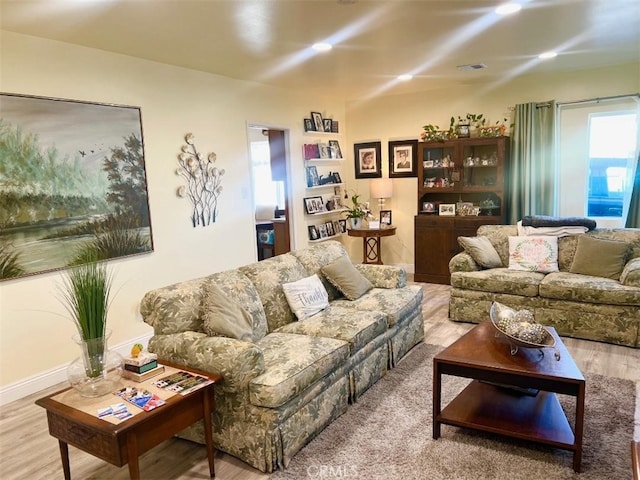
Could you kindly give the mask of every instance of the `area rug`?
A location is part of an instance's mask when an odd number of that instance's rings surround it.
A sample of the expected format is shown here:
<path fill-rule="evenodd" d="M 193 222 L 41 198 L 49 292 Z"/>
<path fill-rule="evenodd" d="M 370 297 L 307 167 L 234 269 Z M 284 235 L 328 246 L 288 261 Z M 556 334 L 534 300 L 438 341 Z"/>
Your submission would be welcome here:
<path fill-rule="evenodd" d="M 442 347 L 420 344 L 403 359 L 400 364 L 361 396 L 359 400 L 294 457 L 287 468 L 272 475 L 269 480 L 343 478 L 355 480 L 422 480 L 453 479 L 457 480 L 504 479 L 575 479 L 590 480 L 631 478 L 630 442 L 633 437 L 636 388 L 635 382 L 593 374 L 585 374 L 587 383 L 583 445 L 582 473 L 578 475 L 572 471 L 572 453 L 554 448 L 445 425 L 440 439 L 432 440 L 432 358 Z M 464 379 L 445 375 L 443 382 L 443 404 L 448 403 L 469 381 Z M 573 397 L 560 396 L 561 402 L 571 420 L 575 414 L 575 401 Z"/>

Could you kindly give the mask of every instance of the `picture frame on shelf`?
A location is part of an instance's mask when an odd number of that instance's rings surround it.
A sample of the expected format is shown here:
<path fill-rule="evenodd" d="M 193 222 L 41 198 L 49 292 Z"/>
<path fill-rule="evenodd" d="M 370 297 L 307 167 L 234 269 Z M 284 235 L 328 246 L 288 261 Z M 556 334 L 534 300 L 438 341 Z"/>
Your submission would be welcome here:
<path fill-rule="evenodd" d="M 392 225 L 392 211 L 390 210 L 381 210 L 380 213 L 380 224 L 383 225 Z"/>
<path fill-rule="evenodd" d="M 330 237 L 335 235 L 334 227 L 332 221 L 329 221 L 325 223 L 327 231 L 328 236 L 330 236 Z"/>
<path fill-rule="evenodd" d="M 418 140 L 403 140 L 399 141 L 388 141 L 389 178 L 417 177 L 417 165 L 418 159 L 417 150 Z"/>
<path fill-rule="evenodd" d="M 319 157 L 319 149 L 317 144 L 304 144 L 303 149 L 304 158 L 305 160 L 309 160 L 318 159 Z"/>
<path fill-rule="evenodd" d="M 330 157 L 333 159 L 341 159 L 343 158 L 340 146 L 338 140 L 329 140 Z"/>
<path fill-rule="evenodd" d="M 438 205 L 438 211 L 440 216 L 455 216 L 456 209 L 456 205 L 454 204 L 448 204 L 442 203 Z"/>
<path fill-rule="evenodd" d="M 424 201 L 422 204 L 422 211 L 430 214 L 437 213 L 438 210 L 435 202 Z"/>
<path fill-rule="evenodd" d="M 319 234 L 320 239 L 323 239 L 328 237 L 328 234 L 326 224 L 319 224 L 317 227 Z"/>
<path fill-rule="evenodd" d="M 338 221 L 341 233 L 346 233 L 347 231 L 347 224 L 346 219 L 340 219 Z"/>
<path fill-rule="evenodd" d="M 318 142 L 319 158 L 322 159 L 327 159 L 331 158 L 330 155 L 329 145 L 327 143 L 321 142 L 319 144 Z"/>
<path fill-rule="evenodd" d="M 304 121 L 304 131 L 306 132 L 310 132 L 315 131 L 315 128 L 313 120 L 310 118 L 305 118 Z"/>
<path fill-rule="evenodd" d="M 339 122 L 335 120 L 332 120 L 331 131 L 333 133 L 339 133 Z"/>
<path fill-rule="evenodd" d="M 324 132 L 324 126 L 322 114 L 319 112 L 311 112 L 311 116 L 314 125 L 315 131 L 320 132 Z"/>
<path fill-rule="evenodd" d="M 355 179 L 372 178 L 381 178 L 381 142 L 377 141 L 378 142 L 371 142 L 355 144 L 354 145 Z"/>
<path fill-rule="evenodd" d="M 314 214 L 326 211 L 324 206 L 323 201 L 321 196 L 316 196 L 312 197 L 305 197 L 304 200 L 305 210 L 307 214 Z"/>
<path fill-rule="evenodd" d="M 324 132 L 331 132 L 332 130 L 332 119 L 328 118 L 324 118 L 323 121 L 323 126 Z"/>
<path fill-rule="evenodd" d="M 314 165 L 306 167 L 307 188 L 308 187 L 320 186 L 319 185 L 319 176 L 317 171 L 317 167 Z"/>
<path fill-rule="evenodd" d="M 333 172 L 332 174 L 334 182 L 335 183 L 342 183 L 342 180 L 340 175 L 339 172 Z M 339 191 L 335 194 L 337 195 L 339 195 Z M 335 193 L 335 191 L 333 192 Z"/>
<path fill-rule="evenodd" d="M 308 225 L 309 240 L 318 240 L 320 237 L 319 233 L 315 225 L 310 225 L 309 227 Z"/>
<path fill-rule="evenodd" d="M 340 235 L 338 234 L 342 233 L 340 225 L 338 220 L 335 220 L 331 223 L 333 223 L 333 227 L 335 234 L 336 235 Z"/>

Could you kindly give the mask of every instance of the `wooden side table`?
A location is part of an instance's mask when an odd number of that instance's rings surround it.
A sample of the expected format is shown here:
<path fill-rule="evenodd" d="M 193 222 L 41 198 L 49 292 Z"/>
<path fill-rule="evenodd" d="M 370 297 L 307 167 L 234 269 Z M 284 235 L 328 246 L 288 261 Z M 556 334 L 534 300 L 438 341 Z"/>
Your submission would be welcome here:
<path fill-rule="evenodd" d="M 395 235 L 396 227 L 382 227 L 378 229 L 361 228 L 359 229 L 348 229 L 348 235 L 354 237 L 359 237 L 363 238 L 363 264 L 383 264 L 381 254 L 381 237 L 391 236 Z"/>
<path fill-rule="evenodd" d="M 128 464 L 130 479 L 140 479 L 139 456 L 199 420 L 204 420 L 207 454 L 211 479 L 215 477 L 211 414 L 215 408 L 213 390 L 214 385 L 221 382 L 222 377 L 192 370 L 176 365 L 168 365 L 178 369 L 206 376 L 211 379 L 212 383 L 186 395 L 175 394 L 165 399 L 166 403 L 148 412 L 143 411 L 114 395 L 108 395 L 89 400 L 83 398 L 76 392 L 69 388 L 37 400 L 36 404 L 46 409 L 50 435 L 58 439 L 65 480 L 71 479 L 68 449 L 69 444 L 118 467 Z M 118 423 L 113 423 L 97 417 L 97 410 L 92 414 L 87 413 L 78 407 L 88 401 L 108 405 L 121 402 L 125 403 L 130 412 L 137 411 L 136 415 Z M 166 375 L 162 374 L 140 383 L 123 379 L 123 384 L 154 390 L 150 383 Z"/>

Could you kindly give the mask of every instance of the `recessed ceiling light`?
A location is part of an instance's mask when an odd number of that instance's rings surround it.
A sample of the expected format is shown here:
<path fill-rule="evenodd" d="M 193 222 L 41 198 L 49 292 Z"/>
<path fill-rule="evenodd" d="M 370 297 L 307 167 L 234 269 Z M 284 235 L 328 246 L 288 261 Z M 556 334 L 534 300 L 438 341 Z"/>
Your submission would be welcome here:
<path fill-rule="evenodd" d="M 549 59 L 554 58 L 558 55 L 557 52 L 552 51 L 548 51 L 543 53 L 538 56 L 539 59 Z"/>
<path fill-rule="evenodd" d="M 413 75 L 409 74 L 403 74 L 396 77 L 401 81 L 407 81 L 412 79 L 413 77 Z"/>
<path fill-rule="evenodd" d="M 320 42 L 312 45 L 313 49 L 320 52 L 324 52 L 328 51 L 332 49 L 332 45 L 328 43 Z"/>
<path fill-rule="evenodd" d="M 495 9 L 495 13 L 499 14 L 500 15 L 507 15 L 515 13 L 521 10 L 522 9 L 522 5 L 518 3 L 513 2 L 509 2 L 502 5 L 501 5 Z"/>

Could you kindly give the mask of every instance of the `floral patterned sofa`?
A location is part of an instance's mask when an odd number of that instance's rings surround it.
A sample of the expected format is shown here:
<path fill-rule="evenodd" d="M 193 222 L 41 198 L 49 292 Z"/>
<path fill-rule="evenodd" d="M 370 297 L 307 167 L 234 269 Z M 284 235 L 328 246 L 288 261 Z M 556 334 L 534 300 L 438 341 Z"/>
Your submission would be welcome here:
<path fill-rule="evenodd" d="M 453 256 L 449 264 L 452 288 L 449 309 L 449 318 L 455 321 L 480 322 L 488 319 L 491 302 L 496 301 L 514 308 L 531 310 L 539 323 L 554 327 L 560 335 L 606 342 L 640 348 L 640 229 L 594 229 L 586 233 L 558 238 L 558 272 L 544 273 L 509 269 L 509 236 L 518 236 L 518 228 L 514 225 L 485 225 L 478 228 L 477 235 L 487 237 L 499 255 L 502 266 L 497 268 L 481 268 L 466 251 Z M 619 279 L 608 278 L 571 272 L 579 239 L 582 234 L 593 238 L 627 243 L 627 254 L 622 263 L 623 269 Z M 595 255 L 587 262 L 598 263 Z"/>
<path fill-rule="evenodd" d="M 223 383 L 215 389 L 214 440 L 219 449 L 237 457 L 263 472 L 285 467 L 294 454 L 347 409 L 348 405 L 381 377 L 424 337 L 421 287 L 406 284 L 406 272 L 399 267 L 379 265 L 354 265 L 374 287 L 355 301 L 347 300 L 322 274 L 321 268 L 348 254 L 340 242 L 326 241 L 309 247 L 235 269 L 153 290 L 144 295 L 140 308 L 144 321 L 154 327 L 154 333 L 148 348 L 160 358 L 223 376 Z M 252 328 L 251 337 L 244 340 L 207 335 L 203 319 L 203 295 L 210 282 L 250 313 Z M 310 317 L 298 322 L 288 303 L 281 284 L 300 280 L 317 273 L 328 293 L 329 307 Z M 181 432 L 180 437 L 204 443 L 204 429 L 201 422 Z"/>

